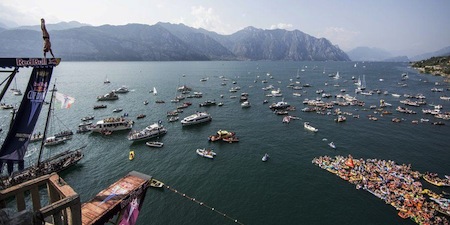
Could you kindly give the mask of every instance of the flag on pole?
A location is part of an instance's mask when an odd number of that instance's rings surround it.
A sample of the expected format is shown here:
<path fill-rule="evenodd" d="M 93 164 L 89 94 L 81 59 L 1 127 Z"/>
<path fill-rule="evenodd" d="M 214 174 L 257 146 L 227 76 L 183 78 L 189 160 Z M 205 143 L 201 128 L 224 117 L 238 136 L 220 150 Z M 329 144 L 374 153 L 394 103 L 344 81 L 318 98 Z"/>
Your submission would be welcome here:
<path fill-rule="evenodd" d="M 69 96 L 65 94 L 59 93 L 61 92 L 56 92 L 55 95 L 55 99 L 59 102 L 61 103 L 61 109 L 66 108 L 66 109 L 71 107 L 71 105 L 75 102 L 75 98 Z"/>

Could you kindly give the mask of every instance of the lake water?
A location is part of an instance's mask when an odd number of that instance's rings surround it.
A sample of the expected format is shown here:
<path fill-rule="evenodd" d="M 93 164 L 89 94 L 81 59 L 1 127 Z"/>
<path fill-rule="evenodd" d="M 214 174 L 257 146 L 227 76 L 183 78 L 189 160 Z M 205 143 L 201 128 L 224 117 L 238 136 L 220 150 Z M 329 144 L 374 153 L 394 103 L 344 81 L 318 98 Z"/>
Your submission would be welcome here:
<path fill-rule="evenodd" d="M 47 148 L 47 155 L 86 144 L 85 158 L 76 166 L 60 174 L 80 195 L 82 202 L 86 201 L 121 177 L 134 170 L 153 176 L 174 188 L 246 224 L 415 224 L 397 216 L 395 209 L 363 190 L 356 190 L 354 186 L 311 163 L 312 158 L 324 155 L 351 155 L 357 158 L 378 158 L 412 165 L 413 169 L 422 172 L 430 171 L 441 175 L 450 174 L 449 151 L 450 123 L 442 127 L 429 124 L 438 120 L 422 113 L 420 109 L 432 107 L 428 105 L 417 108 L 410 107 L 418 114 L 408 115 L 394 111 L 404 97 L 395 98 L 391 94 L 424 94 L 428 104 L 441 104 L 444 111 L 449 111 L 450 101 L 439 100 L 439 96 L 450 95 L 443 84 L 444 92 L 430 92 L 436 82 L 443 83 L 443 78 L 419 74 L 405 63 L 366 63 L 340 62 L 78 62 L 63 62 L 54 69 L 53 78 L 60 92 L 74 97 L 76 101 L 70 109 L 55 109 L 56 121 L 75 131 L 82 117 L 94 114 L 95 120 L 120 115 L 111 111 L 115 108 L 123 108 L 135 122 L 133 129 L 141 129 L 161 119 L 168 131 L 160 140 L 165 143 L 162 149 L 149 148 L 142 142 L 133 144 L 126 139 L 127 132 L 115 133 L 109 137 L 96 134 L 76 134 L 72 140 L 59 147 Z M 137 224 L 233 224 L 233 221 L 168 190 L 161 191 L 149 189 Z M 368 90 L 378 89 L 389 94 L 355 95 L 366 105 L 340 107 L 343 111 L 359 115 L 359 119 L 348 115 L 345 123 L 334 123 L 336 116 L 302 112 L 303 100 L 319 97 L 315 90 L 321 89 L 333 95 L 340 94 L 341 88 L 354 97 L 355 86 L 351 78 L 363 77 L 364 74 Z M 197 111 L 207 111 L 213 116 L 213 122 L 191 127 L 182 127 L 179 122 L 167 123 L 166 114 L 180 104 L 169 101 L 179 94 L 176 90 L 181 84 L 203 93 L 203 98 L 191 98 L 184 100 L 194 103 L 180 115 L 180 119 Z M 268 92 L 261 89 L 271 84 L 282 91 L 284 100 L 298 109 L 289 113 L 302 119 L 282 124 L 283 116 L 275 115 L 269 108 L 270 103 L 281 101 L 282 97 L 265 97 Z M 208 142 L 207 138 L 220 129 L 236 132 L 240 143 Z M 132 90 L 113 102 L 97 102 L 95 98 L 123 85 Z M 380 98 L 391 104 L 392 115 L 380 116 L 369 105 L 379 105 Z M 212 148 L 218 154 L 214 160 L 199 157 L 194 150 L 205 147 Z M 1 110 L 0 114 L 2 131 L 0 137 L 4 140 L 10 117 L 9 110 Z M 24 90 L 31 69 L 22 69 L 17 76 L 18 87 Z M 243 92 L 249 93 L 250 108 L 242 109 L 238 98 L 230 99 L 231 94 L 238 96 Z M 26 162 L 35 162 L 38 144 L 32 144 L 27 155 Z M 296 81 L 312 85 L 301 90 L 294 90 L 286 85 Z M 199 103 L 213 99 L 225 105 L 200 108 Z M 21 98 L 8 93 L 3 102 L 14 104 L 20 102 Z M 312 134 L 303 128 L 304 121 L 308 121 L 320 131 Z M 428 117 L 431 122 L 414 124 L 410 121 Z M 135 150 L 136 158 L 132 161 L 127 160 L 129 149 Z M 107 109 L 93 110 L 93 105 L 107 103 Z M 336 151 L 330 148 L 324 138 L 337 144 Z M 35 131 L 42 131 L 44 121 L 40 119 Z M 272 157 L 266 162 L 260 161 L 265 152 Z M 242 87 L 237 93 L 230 93 L 229 89 L 236 86 Z M 390 122 L 393 117 L 404 118 L 401 123 Z M 379 121 L 370 121 L 367 115 L 375 115 Z M 341 78 L 336 80 L 329 76 L 338 72 Z M 409 79 L 401 80 L 402 73 L 408 73 Z M 153 87 L 157 89 L 158 95 L 149 94 Z M 137 120 L 136 115 L 147 114 L 145 118 Z M 301 97 L 293 96 L 292 92 L 301 92 Z M 164 100 L 166 104 L 156 104 L 155 100 Z M 108 77 L 110 84 L 102 83 Z M 148 105 L 142 104 L 146 100 L 150 101 Z M 209 78 L 201 83 L 200 78 Z M 267 98 L 269 104 L 262 103 Z M 45 114 L 45 106 L 41 115 Z"/>

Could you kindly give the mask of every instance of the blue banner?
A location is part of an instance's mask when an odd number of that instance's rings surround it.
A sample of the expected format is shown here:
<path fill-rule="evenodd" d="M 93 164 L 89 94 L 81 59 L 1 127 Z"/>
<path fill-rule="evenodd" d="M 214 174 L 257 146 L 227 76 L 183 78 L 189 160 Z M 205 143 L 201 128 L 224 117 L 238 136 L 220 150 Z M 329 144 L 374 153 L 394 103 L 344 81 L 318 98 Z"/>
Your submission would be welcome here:
<path fill-rule="evenodd" d="M 8 164 L 8 171 L 11 175 L 15 163 L 18 164 L 18 170 L 24 170 L 24 161 L 23 159 L 25 155 L 31 135 L 32 134 L 39 116 L 40 112 L 48 90 L 53 69 L 53 67 L 41 68 L 33 68 L 31 76 L 19 108 L 13 121 L 12 127 L 7 135 L 3 144 L 0 150 L 0 165 L 2 169 L 5 162 Z"/>

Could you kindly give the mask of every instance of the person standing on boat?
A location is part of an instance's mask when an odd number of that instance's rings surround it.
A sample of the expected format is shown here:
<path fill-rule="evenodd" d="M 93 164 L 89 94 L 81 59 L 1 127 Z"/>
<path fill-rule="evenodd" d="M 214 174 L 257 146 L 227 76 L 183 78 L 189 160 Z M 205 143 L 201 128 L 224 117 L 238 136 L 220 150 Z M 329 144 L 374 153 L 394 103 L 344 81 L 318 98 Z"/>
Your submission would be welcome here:
<path fill-rule="evenodd" d="M 45 59 L 46 57 L 46 53 L 49 51 L 53 58 L 55 58 L 53 53 L 51 47 L 50 37 L 48 32 L 45 26 L 45 21 L 42 17 L 41 20 L 41 27 L 44 43 L 43 49 L 44 57 Z"/>

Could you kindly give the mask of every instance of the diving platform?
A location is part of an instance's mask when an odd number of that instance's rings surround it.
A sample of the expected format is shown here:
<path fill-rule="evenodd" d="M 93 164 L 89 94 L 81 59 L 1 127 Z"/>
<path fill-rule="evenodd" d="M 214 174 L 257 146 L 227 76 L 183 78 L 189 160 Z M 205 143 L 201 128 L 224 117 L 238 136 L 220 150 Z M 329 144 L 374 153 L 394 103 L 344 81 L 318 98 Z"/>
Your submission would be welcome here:
<path fill-rule="evenodd" d="M 149 182 L 152 177 L 138 172 L 133 171 L 128 174 L 97 194 L 93 199 L 83 204 L 81 209 L 82 219 L 82 224 L 86 225 L 91 224 L 105 224 L 111 220 L 115 215 L 122 214 L 128 214 L 127 218 L 123 215 L 121 219 L 136 218 L 144 200 L 146 191 L 149 186 Z M 130 204 L 134 206 L 129 207 Z M 134 217 L 131 215 L 137 215 Z M 116 219 L 120 221 L 120 218 Z"/>
<path fill-rule="evenodd" d="M 5 68 L 36 67 L 40 68 L 53 67 L 58 66 L 62 58 L 0 58 L 0 68 Z"/>

